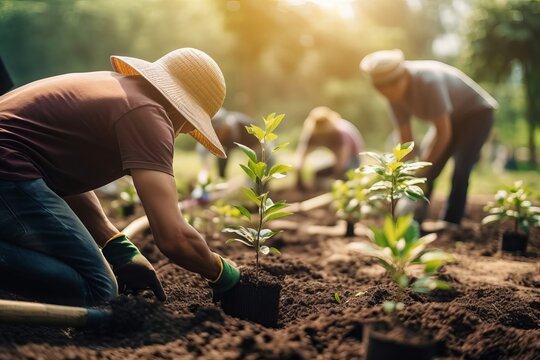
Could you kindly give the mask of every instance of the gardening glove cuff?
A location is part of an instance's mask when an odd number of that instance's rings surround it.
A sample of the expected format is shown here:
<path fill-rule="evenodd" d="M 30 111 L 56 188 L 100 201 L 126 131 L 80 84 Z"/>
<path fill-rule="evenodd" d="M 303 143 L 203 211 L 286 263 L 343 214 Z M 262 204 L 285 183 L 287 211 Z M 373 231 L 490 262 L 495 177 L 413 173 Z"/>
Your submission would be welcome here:
<path fill-rule="evenodd" d="M 215 294 L 220 294 L 225 292 L 229 290 L 235 286 L 239 282 L 240 278 L 240 274 L 239 270 L 232 265 L 227 261 L 220 256 L 216 254 L 219 260 L 221 269 L 217 279 L 213 281 L 211 280 L 208 281 L 209 285 L 212 289 Z"/>
<path fill-rule="evenodd" d="M 129 240 L 125 234 L 120 233 L 110 238 L 102 250 L 104 256 L 114 270 L 130 262 L 138 255 L 142 255 L 134 244 Z"/>
<path fill-rule="evenodd" d="M 123 234 L 118 234 L 110 239 L 102 250 L 105 257 L 112 267 L 117 279 L 119 291 L 122 293 L 129 292 L 137 292 L 146 289 L 151 289 L 157 298 L 162 301 L 166 300 L 166 295 L 162 286 L 153 267 L 148 260 L 144 257 L 133 243 Z"/>

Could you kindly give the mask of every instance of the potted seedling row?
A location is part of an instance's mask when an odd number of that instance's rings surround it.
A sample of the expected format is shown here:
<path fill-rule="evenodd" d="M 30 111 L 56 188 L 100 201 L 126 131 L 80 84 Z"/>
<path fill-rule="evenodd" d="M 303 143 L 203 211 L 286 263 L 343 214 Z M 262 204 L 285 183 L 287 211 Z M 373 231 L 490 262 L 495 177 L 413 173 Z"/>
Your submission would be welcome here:
<path fill-rule="evenodd" d="M 227 314 L 256 322 L 269 327 L 277 326 L 279 314 L 279 302 L 283 279 L 280 279 L 261 269 L 259 256 L 271 253 L 281 254 L 278 249 L 266 245 L 267 241 L 279 233 L 267 228 L 267 224 L 272 220 L 287 216 L 292 214 L 283 210 L 288 206 L 285 201 L 273 201 L 268 190 L 268 183 L 272 179 L 285 177 L 291 166 L 282 164 L 268 165 L 270 156 L 288 144 L 282 144 L 273 148 L 269 155 L 266 147 L 269 142 L 275 141 L 278 137 L 274 132 L 283 119 L 284 115 L 269 114 L 264 120 L 264 129 L 253 124 L 246 127 L 248 133 L 256 137 L 261 145 L 260 159 L 254 150 L 241 144 L 237 144 L 247 158 L 247 163 L 240 166 L 251 182 L 253 186 L 242 188 L 244 193 L 257 209 L 257 214 L 252 214 L 243 205 L 235 205 L 243 218 L 249 225 L 245 226 L 240 225 L 224 228 L 224 232 L 234 234 L 235 238 L 227 239 L 227 243 L 238 242 L 254 249 L 255 267 L 242 269 L 240 283 L 220 298 L 222 308 Z"/>
<path fill-rule="evenodd" d="M 488 214 L 482 221 L 482 224 L 497 222 L 501 223 L 510 221 L 513 225 L 511 230 L 506 230 L 502 233 L 500 249 L 504 252 L 508 252 L 514 254 L 525 254 L 530 234 L 530 227 L 540 225 L 540 208 L 533 206 L 530 200 L 531 192 L 523 185 L 522 181 L 517 181 L 513 185 L 498 191 L 495 195 L 495 201 L 488 203 L 484 209 Z"/>
<path fill-rule="evenodd" d="M 435 343 L 419 334 L 411 332 L 400 325 L 397 313 L 405 307 L 404 300 L 406 288 L 423 294 L 436 289 L 449 289 L 448 284 L 436 278 L 436 274 L 442 265 L 453 260 L 452 256 L 440 250 L 434 249 L 427 249 L 427 245 L 437 239 L 434 233 L 420 238 L 419 226 L 411 214 L 396 218 L 394 211 L 396 203 L 400 198 L 405 196 L 412 200 L 427 200 L 420 185 L 424 184 L 427 179 L 414 176 L 416 172 L 431 164 L 426 162 L 412 161 L 401 161 L 413 150 L 414 142 L 398 144 L 390 154 L 363 153 L 376 160 L 375 164 L 362 166 L 357 171 L 366 174 L 375 174 L 376 181 L 367 191 L 368 201 L 385 202 L 388 210 L 382 228 L 371 227 L 370 243 L 355 242 L 349 245 L 350 249 L 375 258 L 386 271 L 388 277 L 398 285 L 398 291 L 394 299 L 382 303 L 384 311 L 390 315 L 391 324 L 380 322 L 369 324 L 365 333 L 366 359 L 431 359 L 434 353 Z M 409 275 L 411 266 L 421 267 L 422 275 L 416 278 Z"/>

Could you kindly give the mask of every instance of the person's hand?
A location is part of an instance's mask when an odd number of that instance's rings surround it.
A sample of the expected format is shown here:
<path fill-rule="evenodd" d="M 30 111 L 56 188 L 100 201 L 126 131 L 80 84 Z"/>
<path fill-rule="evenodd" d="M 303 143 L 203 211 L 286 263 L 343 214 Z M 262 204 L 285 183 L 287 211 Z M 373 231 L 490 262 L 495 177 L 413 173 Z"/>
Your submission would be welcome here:
<path fill-rule="evenodd" d="M 214 302 L 220 299 L 221 295 L 235 287 L 239 283 L 240 279 L 240 272 L 238 268 L 236 268 L 232 262 L 227 260 L 216 254 L 220 262 L 220 272 L 216 280 L 207 282 L 212 289 Z"/>
<path fill-rule="evenodd" d="M 145 289 L 149 289 L 153 291 L 154 295 L 161 301 L 166 301 L 166 295 L 159 279 L 153 267 L 147 259 L 141 254 L 136 256 L 129 262 L 113 270 L 117 278 L 119 292 L 138 292 Z"/>
<path fill-rule="evenodd" d="M 117 278 L 120 293 L 132 291 L 137 292 L 147 288 L 151 289 L 157 298 L 162 301 L 166 300 L 166 296 L 162 286 L 153 267 L 148 260 L 144 257 L 133 243 L 123 234 L 119 234 L 109 240 L 102 250 L 105 257 L 112 267 L 113 271 Z"/>

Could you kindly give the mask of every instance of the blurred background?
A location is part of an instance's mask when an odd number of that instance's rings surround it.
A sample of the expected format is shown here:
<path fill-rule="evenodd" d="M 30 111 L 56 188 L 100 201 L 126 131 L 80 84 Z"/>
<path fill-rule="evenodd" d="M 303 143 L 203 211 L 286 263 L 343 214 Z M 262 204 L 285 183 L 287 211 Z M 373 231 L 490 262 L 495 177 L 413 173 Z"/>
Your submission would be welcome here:
<path fill-rule="evenodd" d="M 291 141 L 293 151 L 303 120 L 314 106 L 327 105 L 358 126 L 370 149 L 385 150 L 392 128 L 385 102 L 371 87 L 358 70 L 359 61 L 370 52 L 383 49 L 401 48 L 408 59 L 436 59 L 458 67 L 487 89 L 500 103 L 492 140 L 484 149 L 484 158 L 477 177 L 493 180 L 493 173 L 506 175 L 509 170 L 519 170 L 519 176 L 534 183 L 537 175 L 540 106 L 540 0 L 136 0 L 35 0 L 0 0 L 0 55 L 16 86 L 57 74 L 111 69 L 108 57 L 113 54 L 132 56 L 153 61 L 171 50 L 182 47 L 196 47 L 210 54 L 222 68 L 227 84 L 225 108 L 246 113 L 257 120 L 271 112 L 286 113 L 286 120 L 281 127 L 285 141 Z M 179 152 L 189 153 L 195 143 L 186 137 L 180 137 L 177 145 Z M 190 162 L 197 168 L 196 158 L 181 158 L 181 167 Z"/>

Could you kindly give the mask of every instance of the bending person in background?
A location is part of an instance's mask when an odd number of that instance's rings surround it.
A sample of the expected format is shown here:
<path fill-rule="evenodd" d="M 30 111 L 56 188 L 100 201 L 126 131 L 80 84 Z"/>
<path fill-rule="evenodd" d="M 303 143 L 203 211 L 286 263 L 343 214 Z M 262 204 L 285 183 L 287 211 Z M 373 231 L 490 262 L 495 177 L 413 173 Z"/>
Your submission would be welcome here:
<path fill-rule="evenodd" d="M 360 68 L 369 78 L 376 89 L 387 98 L 392 111 L 394 122 L 402 143 L 412 141 L 411 117 L 414 116 L 426 121 L 431 125 L 420 146 L 421 152 L 419 156 L 421 160 L 431 162 L 432 166 L 422 169 L 418 176 L 427 177 L 425 193 L 429 199 L 433 191 L 435 181 L 451 156 L 454 161 L 451 190 L 444 209 L 443 221 L 438 224 L 440 228 L 455 227 L 460 224 L 464 215 L 470 174 L 474 165 L 479 159 L 481 148 L 486 141 L 494 122 L 494 110 L 497 106 L 496 100 L 460 70 L 437 61 L 405 61 L 403 54 L 400 50 L 377 51 L 367 56 L 360 62 Z M 398 211 L 403 213 L 410 209 L 414 211 L 416 220 L 422 222 L 426 216 L 427 204 L 419 201 L 413 205 L 404 200 L 398 204 Z"/>
<path fill-rule="evenodd" d="M 319 169 L 315 172 L 315 184 L 319 184 L 324 178 L 343 179 L 348 170 L 359 167 L 359 154 L 364 148 L 363 138 L 357 128 L 350 122 L 341 118 L 340 114 L 326 107 L 322 106 L 313 109 L 304 122 L 295 156 L 296 160 L 297 186 L 300 190 L 306 188 L 302 175 L 302 171 L 304 167 L 307 154 L 320 147 L 328 148 L 333 154 L 335 158 L 334 164 L 325 168 Z"/>
<path fill-rule="evenodd" d="M 165 293 L 153 267 L 130 240 L 110 222 L 93 190 L 125 175 L 131 176 L 149 221 L 156 245 L 172 262 L 207 279 L 216 294 L 230 290 L 239 280 L 240 272 L 227 261 L 209 249 L 203 237 L 186 222 L 179 208 L 173 171 L 174 140 L 180 134 L 189 134 L 220 158 L 226 155 L 212 127 L 211 119 L 223 103 L 225 92 L 225 83 L 219 66 L 206 54 L 196 49 L 184 48 L 169 53 L 153 63 L 134 58 L 117 56 L 111 58 L 114 73 L 107 71 L 67 74 L 40 80 L 11 91 L 0 98 L 0 289 L 36 300 L 54 303 L 78 305 L 95 305 L 113 299 L 119 292 L 151 289 L 159 299 L 165 300 Z"/>
<path fill-rule="evenodd" d="M 222 107 L 216 114 L 213 119 L 212 124 L 219 139 L 226 153 L 228 154 L 239 146 L 234 143 L 239 143 L 254 149 L 259 155 L 260 151 L 260 144 L 254 136 L 248 134 L 245 127 L 254 123 L 253 119 L 246 115 L 240 112 L 228 111 Z M 210 171 L 210 153 L 202 144 L 197 143 L 197 151 L 201 157 L 202 167 L 199 177 L 199 181 L 204 181 L 208 179 Z M 228 158 L 218 158 L 218 176 L 225 179 L 228 160 Z"/>

